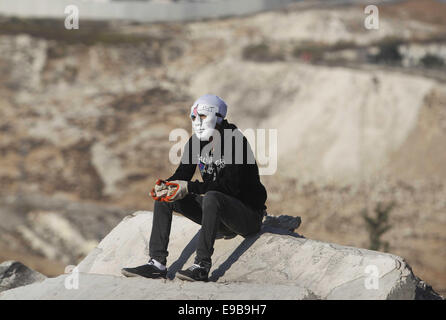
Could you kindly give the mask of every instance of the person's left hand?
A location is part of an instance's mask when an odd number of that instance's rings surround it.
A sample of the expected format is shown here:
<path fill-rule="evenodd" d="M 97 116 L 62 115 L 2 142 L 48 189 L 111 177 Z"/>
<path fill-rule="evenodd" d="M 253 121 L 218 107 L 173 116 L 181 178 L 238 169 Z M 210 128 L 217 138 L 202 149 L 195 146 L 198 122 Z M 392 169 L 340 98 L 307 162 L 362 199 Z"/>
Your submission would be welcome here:
<path fill-rule="evenodd" d="M 171 202 L 182 199 L 188 194 L 188 190 L 187 185 L 188 185 L 188 181 L 179 180 L 176 180 L 172 181 L 168 181 L 166 182 L 166 186 L 168 189 L 168 194 L 160 199 L 162 200 L 160 201 Z"/>

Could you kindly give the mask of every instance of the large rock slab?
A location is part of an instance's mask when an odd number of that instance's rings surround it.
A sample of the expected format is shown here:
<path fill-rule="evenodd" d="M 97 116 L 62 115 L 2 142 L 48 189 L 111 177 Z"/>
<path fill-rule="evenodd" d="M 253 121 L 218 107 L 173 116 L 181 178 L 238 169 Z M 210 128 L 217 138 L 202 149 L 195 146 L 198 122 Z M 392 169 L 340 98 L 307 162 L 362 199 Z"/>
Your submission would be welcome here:
<path fill-rule="evenodd" d="M 0 292 L 8 290 L 22 286 L 25 286 L 36 282 L 40 282 L 46 279 L 46 277 L 40 273 L 29 268 L 23 264 L 19 262 L 15 261 L 6 261 L 0 264 Z"/>
<path fill-rule="evenodd" d="M 210 279 L 218 283 L 240 283 L 267 286 L 294 286 L 306 288 L 320 298 L 325 299 L 432 299 L 440 297 L 430 287 L 415 276 L 410 267 L 402 258 L 391 254 L 333 244 L 304 238 L 291 230 L 300 224 L 291 219 L 288 224 L 291 228 L 286 229 L 286 216 L 281 216 L 282 220 L 271 216 L 258 235 L 246 238 L 238 236 L 230 240 L 216 240 Z M 149 259 L 148 249 L 153 213 L 141 211 L 125 218 L 78 266 L 80 272 L 112 275 L 120 277 L 121 267 L 132 267 L 145 263 Z M 170 279 L 174 278 L 176 272 L 184 266 L 189 266 L 193 261 L 200 226 L 181 216 L 174 215 L 173 220 L 169 248 L 168 266 Z"/>
<path fill-rule="evenodd" d="M 153 213 L 146 211 L 140 211 L 124 218 L 122 222 L 107 235 L 99 244 L 78 266 L 80 272 L 121 276 L 121 268 L 140 265 L 147 262 L 149 258 L 149 241 L 151 232 Z M 201 226 L 182 216 L 174 215 L 170 235 L 168 263 L 170 279 L 174 278 L 176 272 L 186 265 L 193 263 L 197 240 Z M 257 239 L 261 234 L 245 239 L 241 235 L 229 240 L 216 240 L 213 258 L 213 266 L 225 266 L 247 250 Z M 291 217 L 287 216 L 273 217 L 268 216 L 264 223 L 261 233 L 271 232 L 278 235 L 289 235 L 294 238 L 300 236 L 292 231 L 300 225 L 300 217 Z M 214 281 L 222 270 L 221 267 L 213 276 Z"/>
<path fill-rule="evenodd" d="M 0 294 L 0 300 L 37 299 L 58 299 L 62 300 L 71 299 L 120 299 L 124 300 L 129 299 L 138 300 L 142 299 L 159 300 L 168 300 L 172 299 L 179 300 L 211 300 L 215 299 L 222 300 L 267 300 L 284 299 L 297 300 L 316 299 L 315 295 L 308 290 L 294 285 L 272 285 L 249 283 L 219 283 L 211 282 L 206 284 L 194 282 L 184 282 L 180 280 L 169 280 L 138 278 L 126 278 L 108 275 L 101 275 L 78 273 L 78 283 L 74 286 L 75 282 L 68 278 L 74 275 L 63 275 L 56 278 L 50 278 L 41 283 L 6 291 Z"/>

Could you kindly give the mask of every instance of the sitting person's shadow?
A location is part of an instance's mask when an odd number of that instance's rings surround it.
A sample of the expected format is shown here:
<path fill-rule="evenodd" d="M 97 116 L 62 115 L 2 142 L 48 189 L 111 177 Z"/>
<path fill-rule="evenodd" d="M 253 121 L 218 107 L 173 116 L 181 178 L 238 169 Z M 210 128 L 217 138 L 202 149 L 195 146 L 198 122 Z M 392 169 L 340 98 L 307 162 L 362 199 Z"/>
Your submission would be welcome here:
<path fill-rule="evenodd" d="M 246 237 L 227 259 L 215 269 L 209 277 L 209 281 L 216 281 L 225 274 L 225 273 L 260 237 L 263 233 L 270 233 L 282 235 L 288 235 L 293 237 L 304 238 L 303 236 L 293 231 L 298 228 L 301 222 L 300 217 L 294 217 L 283 215 L 281 216 L 266 216 L 260 231 L 256 234 Z M 196 251 L 197 243 L 200 231 L 198 231 L 183 250 L 179 258 L 169 266 L 167 275 L 168 279 L 174 279 L 176 272 L 182 269 L 185 264 L 192 255 Z"/>

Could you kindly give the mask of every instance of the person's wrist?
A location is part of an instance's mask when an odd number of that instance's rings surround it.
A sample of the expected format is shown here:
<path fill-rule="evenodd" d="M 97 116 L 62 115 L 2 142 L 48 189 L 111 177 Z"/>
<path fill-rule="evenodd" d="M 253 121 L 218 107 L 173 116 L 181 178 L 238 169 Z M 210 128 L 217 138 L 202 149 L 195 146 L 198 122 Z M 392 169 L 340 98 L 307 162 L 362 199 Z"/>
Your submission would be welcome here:
<path fill-rule="evenodd" d="M 195 193 L 192 191 L 193 187 L 193 182 L 191 181 L 187 181 L 187 189 L 188 193 Z"/>

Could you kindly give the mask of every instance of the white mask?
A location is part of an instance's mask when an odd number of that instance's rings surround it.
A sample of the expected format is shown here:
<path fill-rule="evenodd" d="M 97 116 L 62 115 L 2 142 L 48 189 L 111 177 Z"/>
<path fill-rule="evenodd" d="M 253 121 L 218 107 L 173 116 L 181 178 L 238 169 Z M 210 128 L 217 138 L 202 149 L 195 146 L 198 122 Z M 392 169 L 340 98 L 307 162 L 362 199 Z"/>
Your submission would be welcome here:
<path fill-rule="evenodd" d="M 202 141 L 208 141 L 212 135 L 217 123 L 217 115 L 218 111 L 217 107 L 208 105 L 199 104 L 191 107 L 191 113 L 192 127 L 194 132 L 198 138 Z"/>
<path fill-rule="evenodd" d="M 223 100 L 216 96 L 210 95 L 206 95 L 201 97 L 195 102 L 191 108 L 190 116 L 192 121 L 192 127 L 194 132 L 198 138 L 202 141 L 209 141 L 212 135 L 217 123 L 221 123 L 226 114 L 227 107 Z"/>

